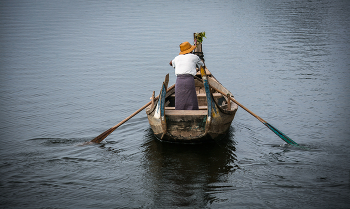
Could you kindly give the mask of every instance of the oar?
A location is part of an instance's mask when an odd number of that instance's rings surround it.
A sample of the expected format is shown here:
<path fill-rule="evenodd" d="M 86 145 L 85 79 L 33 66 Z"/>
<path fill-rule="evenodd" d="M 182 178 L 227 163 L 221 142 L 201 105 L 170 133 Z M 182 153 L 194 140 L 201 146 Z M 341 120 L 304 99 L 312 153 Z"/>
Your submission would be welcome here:
<path fill-rule="evenodd" d="M 116 125 L 107 130 L 89 142 L 98 143 L 99 143 L 103 140 L 116 129 L 121 125 L 133 117 L 144 109 L 152 103 L 152 101 L 150 101 L 138 110 L 136 111 L 131 115 L 126 118 L 122 121 Z M 175 84 L 167 89 L 167 91 L 169 91 L 175 87 Z M 157 99 L 158 99 L 159 96 L 158 96 L 154 98 Z"/>
<path fill-rule="evenodd" d="M 276 128 L 271 125 L 257 115 L 255 114 L 247 108 L 235 100 L 233 97 L 229 96 L 232 101 L 245 110 L 256 118 L 271 130 L 278 136 L 282 139 L 287 143 L 291 145 L 298 146 L 300 146 L 299 145 L 283 133 Z M 223 95 L 227 95 L 222 91 L 217 88 L 216 87 L 215 83 L 211 83 L 209 80 L 209 84 L 211 88 L 212 88 Z M 196 77 L 194 77 L 202 81 L 203 83 L 203 80 Z M 205 69 L 205 67 L 203 68 L 204 69 Z M 202 70 L 202 66 L 201 69 Z M 202 71 L 204 72 L 206 71 Z"/>
<path fill-rule="evenodd" d="M 299 146 L 299 145 L 283 133 L 276 128 L 272 126 L 272 125 L 268 123 L 257 115 L 255 114 L 251 111 L 238 102 L 232 97 L 230 97 L 231 100 L 245 110 L 256 118 L 271 130 L 278 136 L 282 139 L 287 143 L 291 145 Z M 211 87 L 220 93 L 224 95 L 225 95 L 225 93 L 219 90 L 212 86 Z"/>

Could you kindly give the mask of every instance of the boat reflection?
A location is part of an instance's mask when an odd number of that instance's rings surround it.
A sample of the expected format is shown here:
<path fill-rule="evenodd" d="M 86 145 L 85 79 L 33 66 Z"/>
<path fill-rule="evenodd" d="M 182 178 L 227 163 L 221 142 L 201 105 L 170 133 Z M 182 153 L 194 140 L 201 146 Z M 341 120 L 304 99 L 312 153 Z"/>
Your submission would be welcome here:
<path fill-rule="evenodd" d="M 154 206 L 167 206 L 174 207 L 187 206 L 200 207 L 217 200 L 216 194 L 228 189 L 229 186 L 227 182 L 228 176 L 237 170 L 235 149 L 234 132 L 234 128 L 230 127 L 228 134 L 225 137 L 214 143 L 198 144 L 178 144 L 161 142 L 157 140 L 150 128 L 147 132 L 143 151 L 144 155 L 143 165 L 145 169 L 144 182 L 144 187 L 149 192 L 148 196 L 152 199 Z"/>

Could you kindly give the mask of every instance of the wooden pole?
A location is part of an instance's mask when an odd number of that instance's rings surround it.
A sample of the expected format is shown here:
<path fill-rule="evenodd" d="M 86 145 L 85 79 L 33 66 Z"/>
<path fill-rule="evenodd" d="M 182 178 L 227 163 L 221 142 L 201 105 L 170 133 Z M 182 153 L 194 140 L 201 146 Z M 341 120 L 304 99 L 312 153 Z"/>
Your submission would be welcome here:
<path fill-rule="evenodd" d="M 203 53 L 202 47 L 202 43 L 200 43 L 197 41 L 196 41 L 195 37 L 195 33 L 192 35 L 194 35 L 194 39 L 195 43 L 193 43 L 197 46 L 194 50 L 195 55 L 197 53 Z"/>
<path fill-rule="evenodd" d="M 231 105 L 230 96 L 231 98 L 230 94 L 227 94 L 227 109 L 230 110 L 231 110 Z"/>
<path fill-rule="evenodd" d="M 155 96 L 155 92 L 154 90 L 152 95 L 151 102 L 151 108 L 155 107 L 154 106 Z"/>

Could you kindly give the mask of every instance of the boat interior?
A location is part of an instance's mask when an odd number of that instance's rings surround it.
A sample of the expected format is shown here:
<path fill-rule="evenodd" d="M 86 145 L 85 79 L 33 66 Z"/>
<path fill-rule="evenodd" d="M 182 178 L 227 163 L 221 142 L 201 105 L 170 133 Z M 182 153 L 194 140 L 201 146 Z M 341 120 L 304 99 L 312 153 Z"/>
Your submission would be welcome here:
<path fill-rule="evenodd" d="M 199 110 L 175 110 L 175 89 L 173 89 L 173 91 L 168 92 L 165 103 L 165 115 L 206 115 L 208 107 L 207 106 L 207 101 L 205 89 L 202 81 L 201 80 L 201 75 L 198 71 L 197 74 L 194 79 L 195 79 L 195 86 L 197 95 Z M 215 91 L 215 90 L 211 89 L 212 94 L 216 104 L 220 109 L 225 110 L 230 110 L 231 108 L 231 100 L 229 106 L 228 103 L 227 96 L 222 95 L 222 94 Z M 210 72 L 206 68 L 206 72 L 207 76 L 212 76 Z"/>

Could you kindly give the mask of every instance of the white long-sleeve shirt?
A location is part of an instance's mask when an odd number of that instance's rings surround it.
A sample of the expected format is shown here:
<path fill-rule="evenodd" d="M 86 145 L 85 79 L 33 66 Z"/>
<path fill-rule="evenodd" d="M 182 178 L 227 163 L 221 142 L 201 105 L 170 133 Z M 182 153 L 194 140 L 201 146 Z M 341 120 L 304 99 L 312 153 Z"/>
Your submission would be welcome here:
<path fill-rule="evenodd" d="M 179 55 L 175 57 L 172 61 L 172 65 L 175 69 L 175 74 L 176 76 L 180 74 L 190 74 L 194 76 L 196 75 L 196 66 L 204 66 L 204 64 L 198 56 L 194 54 L 188 53 L 190 54 Z"/>

